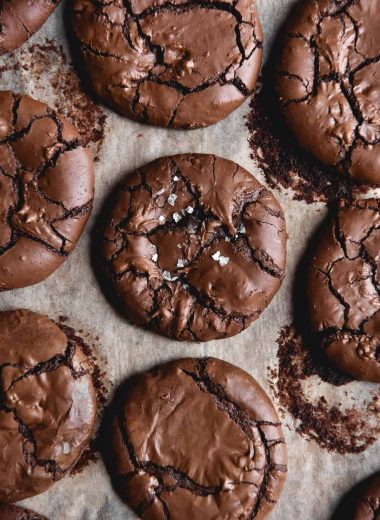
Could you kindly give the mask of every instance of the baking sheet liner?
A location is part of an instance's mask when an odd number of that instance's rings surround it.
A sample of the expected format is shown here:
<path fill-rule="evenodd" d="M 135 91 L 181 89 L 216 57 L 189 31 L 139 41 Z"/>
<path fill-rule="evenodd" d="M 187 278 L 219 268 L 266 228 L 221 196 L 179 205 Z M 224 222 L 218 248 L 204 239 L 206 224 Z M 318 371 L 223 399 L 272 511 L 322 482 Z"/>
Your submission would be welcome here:
<path fill-rule="evenodd" d="M 109 380 L 115 386 L 132 374 L 171 359 L 187 356 L 215 356 L 242 367 L 255 377 L 279 406 L 269 374 L 277 371 L 277 339 L 282 327 L 293 321 L 292 291 L 297 265 L 310 238 L 326 213 L 326 207 L 321 203 L 310 205 L 292 199 L 290 193 L 275 191 L 285 213 L 289 233 L 286 275 L 283 285 L 271 304 L 258 321 L 238 336 L 205 344 L 178 343 L 134 327 L 126 322 L 105 299 L 92 268 L 90 249 L 92 230 L 96 224 L 104 201 L 117 182 L 127 173 L 159 156 L 185 152 L 211 153 L 236 161 L 264 182 L 264 177 L 251 158 L 245 116 L 250 111 L 248 101 L 227 119 L 210 128 L 185 132 L 148 127 L 125 119 L 107 109 L 94 105 L 81 91 L 74 71 L 71 66 L 63 15 L 67 7 L 64 1 L 42 29 L 17 52 L 0 59 L 1 88 L 27 93 L 69 115 L 81 128 L 98 158 L 96 165 L 96 190 L 93 214 L 76 249 L 62 267 L 46 281 L 36 286 L 0 294 L 0 309 L 25 307 L 55 318 L 61 315 L 67 316 L 69 326 L 89 332 L 89 337 L 98 338 L 95 347 L 106 368 Z M 380 445 L 378 441 L 359 454 L 341 454 L 329 451 L 296 432 L 297 420 L 285 410 L 281 415 L 289 454 L 289 476 L 279 502 L 270 518 L 274 520 L 329 520 L 342 494 L 364 477 L 379 469 Z M 92 463 L 78 475 L 65 477 L 44 494 L 24 501 L 23 504 L 55 520 L 74 520 L 133 519 L 137 517 L 121 501 L 113 490 L 100 458 L 97 463 Z M 316 375 L 303 381 L 310 400 L 323 396 L 342 410 L 353 405 L 363 407 L 378 389 L 375 385 L 355 382 L 339 387 L 324 382 Z M 258 8 L 264 32 L 265 60 L 278 29 L 295 1 L 279 0 L 258 0 Z"/>

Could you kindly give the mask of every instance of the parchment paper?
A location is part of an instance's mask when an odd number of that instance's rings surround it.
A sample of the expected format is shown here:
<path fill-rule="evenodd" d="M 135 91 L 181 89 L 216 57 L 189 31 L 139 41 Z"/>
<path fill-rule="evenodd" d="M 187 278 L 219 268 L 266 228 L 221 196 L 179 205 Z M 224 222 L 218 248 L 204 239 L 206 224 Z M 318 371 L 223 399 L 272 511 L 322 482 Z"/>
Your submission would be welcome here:
<path fill-rule="evenodd" d="M 93 214 L 77 248 L 63 266 L 45 282 L 30 288 L 0 294 L 0 309 L 26 307 L 54 318 L 60 315 L 68 316 L 70 325 L 99 337 L 98 352 L 105 359 L 109 379 L 115 386 L 134 372 L 147 369 L 158 363 L 184 356 L 215 356 L 238 365 L 253 375 L 273 398 L 267 375 L 267 366 L 276 367 L 277 338 L 281 327 L 292 322 L 292 285 L 297 263 L 314 230 L 325 214 L 325 206 L 321 204 L 308 205 L 295 201 L 287 194 L 276 190 L 275 194 L 284 208 L 289 235 L 286 277 L 281 289 L 260 319 L 240 335 L 224 340 L 202 344 L 180 343 L 163 338 L 130 325 L 108 304 L 100 289 L 90 263 L 90 234 L 105 198 L 121 177 L 135 168 L 160 156 L 183 152 L 209 152 L 234 160 L 249 170 L 263 182 L 263 177 L 251 159 L 247 139 L 249 134 L 243 119 L 249 108 L 247 101 L 242 107 L 221 123 L 206 129 L 186 132 L 160 129 L 141 125 L 123 118 L 107 110 L 106 135 L 96 168 L 96 190 Z M 289 452 L 289 473 L 286 485 L 279 502 L 271 516 L 271 520 L 329 520 L 340 497 L 354 484 L 380 468 L 380 442 L 376 443 L 359 455 L 341 455 L 324 450 L 314 442 L 305 440 L 295 431 L 293 418 L 287 413 L 283 420 L 284 430 Z M 132 519 L 136 516 L 122 503 L 113 490 L 101 459 L 95 464 L 91 464 L 80 474 L 74 477 L 65 477 L 44 494 L 25 501 L 25 505 L 45 515 L 52 520 L 109 520 Z M 258 6 L 265 37 L 264 44 L 266 58 L 275 33 L 295 0 L 258 0 Z M 0 77 L 1 88 L 9 88 L 26 93 L 54 105 L 46 79 L 46 88 L 40 88 L 29 71 L 20 69 Z M 29 43 L 42 43 L 49 37 L 63 46 L 65 53 L 69 56 L 63 20 L 65 1 Z M 316 380 L 310 382 L 316 395 L 321 392 L 335 400 L 344 400 L 347 387 L 337 388 Z M 358 397 L 366 393 L 371 385 L 363 383 L 351 383 L 349 392 L 357 392 Z M 0 65 L 17 59 L 17 54 L 2 58 Z"/>

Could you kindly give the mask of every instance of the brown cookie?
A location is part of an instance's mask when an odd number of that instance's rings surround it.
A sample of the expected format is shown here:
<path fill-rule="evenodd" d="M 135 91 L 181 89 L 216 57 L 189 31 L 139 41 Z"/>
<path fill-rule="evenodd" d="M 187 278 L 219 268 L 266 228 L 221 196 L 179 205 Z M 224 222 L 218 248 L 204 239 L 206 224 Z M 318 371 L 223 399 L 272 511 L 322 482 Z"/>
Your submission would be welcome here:
<path fill-rule="evenodd" d="M 346 172 L 357 181 L 372 184 L 380 184 L 380 127 L 378 115 L 380 108 L 379 92 L 380 84 L 380 0 L 307 0 L 298 4 L 285 27 L 280 45 L 281 51 L 277 66 L 277 88 L 282 110 L 286 120 L 301 145 L 326 164 L 337 166 L 340 171 Z"/>
<path fill-rule="evenodd" d="M 91 376 L 89 372 L 85 356 L 77 345 L 54 323 L 46 317 L 26 310 L 0 312 L 0 502 L 15 502 L 43 492 L 49 488 L 72 468 L 88 443 L 93 429 L 96 411 L 96 398 Z"/>
<path fill-rule="evenodd" d="M 0 54 L 4 54 L 19 47 L 39 29 L 59 4 L 61 0 L 0 0 Z"/>
<path fill-rule="evenodd" d="M 346 204 L 342 203 L 340 209 L 335 218 L 329 220 L 321 232 L 310 266 L 308 284 L 308 294 L 312 328 L 320 334 L 322 344 L 329 359 L 339 368 L 357 379 L 380 382 L 380 254 L 380 199 L 355 200 Z"/>
<path fill-rule="evenodd" d="M 106 267 L 128 318 L 136 324 L 143 325 L 175 339 L 204 341 L 235 335 L 247 327 L 265 309 L 280 286 L 284 275 L 286 252 L 286 234 L 283 213 L 279 204 L 272 194 L 244 169 L 235 163 L 212 155 L 183 154 L 158 159 L 130 175 L 116 191 L 113 208 L 106 223 L 103 251 Z"/>
<path fill-rule="evenodd" d="M 6 504 L 0 504 L 0 519 L 3 520 L 47 520 L 46 518 L 38 514 L 24 508 Z"/>
<path fill-rule="evenodd" d="M 121 114 L 141 122 L 165 127 L 192 128 L 208 126 L 223 119 L 239 106 L 253 90 L 258 76 L 262 57 L 262 33 L 255 6 L 254 0 L 243 0 L 220 2 L 216 0 L 176 0 L 172 2 L 161 0 L 110 0 L 74 0 L 73 11 L 73 28 L 78 39 L 85 66 L 94 89 L 99 96 Z"/>
<path fill-rule="evenodd" d="M 83 147 L 77 130 L 63 118 L 45 104 L 34 100 L 31 97 L 0 91 L 0 290 L 19 288 L 37 283 L 45 279 L 61 265 L 75 246 L 89 217 L 92 207 L 94 181 L 93 162 L 90 152 Z"/>
<path fill-rule="evenodd" d="M 378 520 L 380 517 L 380 473 L 377 473 L 365 481 L 365 483 L 360 487 L 359 494 L 354 503 L 353 515 L 348 520 L 352 519 L 353 520 Z"/>
<path fill-rule="evenodd" d="M 232 518 L 261 520 L 267 516 L 277 501 L 286 478 L 287 468 L 287 451 L 278 417 L 270 400 L 258 383 L 246 372 L 221 360 L 211 359 L 184 359 L 166 364 L 135 377 L 123 391 L 119 408 L 113 424 L 113 440 L 115 485 L 123 499 L 143 520 L 182 520 Z"/>

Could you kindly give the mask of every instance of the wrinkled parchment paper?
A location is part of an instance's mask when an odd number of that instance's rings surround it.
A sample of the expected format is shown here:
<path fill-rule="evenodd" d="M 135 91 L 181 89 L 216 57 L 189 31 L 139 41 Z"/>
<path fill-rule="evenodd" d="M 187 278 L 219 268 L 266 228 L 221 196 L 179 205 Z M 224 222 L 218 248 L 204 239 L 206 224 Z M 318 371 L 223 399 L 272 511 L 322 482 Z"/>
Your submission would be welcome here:
<path fill-rule="evenodd" d="M 33 287 L 0 294 L 0 309 L 24 307 L 56 318 L 60 315 L 68 316 L 70 325 L 99 337 L 97 351 L 106 361 L 108 377 L 114 386 L 133 373 L 171 359 L 186 356 L 215 356 L 236 364 L 251 373 L 274 399 L 267 376 L 267 366 L 276 367 L 277 338 L 281 327 L 292 322 L 291 292 L 296 265 L 310 237 L 327 210 L 322 204 L 307 205 L 301 202 L 295 202 L 287 193 L 275 192 L 285 211 L 289 235 L 286 277 L 281 289 L 258 321 L 240 335 L 224 340 L 200 344 L 180 343 L 163 338 L 130 325 L 108 304 L 101 291 L 90 263 L 90 232 L 95 224 L 105 198 L 121 177 L 135 168 L 160 156 L 183 152 L 210 152 L 238 162 L 262 181 L 262 176 L 251 159 L 247 139 L 249 134 L 243 118 L 250 108 L 247 103 L 225 120 L 210 128 L 186 132 L 160 129 L 141 125 L 123 118 L 105 109 L 108 118 L 105 138 L 96 169 L 96 190 L 93 214 L 77 248 L 63 266 L 46 281 Z M 354 484 L 380 468 L 380 442 L 376 443 L 360 455 L 330 453 L 295 433 L 293 418 L 287 413 L 282 421 L 289 452 L 289 473 L 286 485 L 279 502 L 271 516 L 271 520 L 329 520 L 340 497 Z M 45 515 L 52 520 L 116 520 L 137 518 L 115 494 L 101 460 L 86 467 L 78 476 L 64 478 L 44 494 L 25 501 L 25 505 Z M 277 30 L 295 0 L 257 0 L 264 32 L 265 60 Z M 12 88 L 52 104 L 48 87 L 42 90 L 35 82 L 30 72 L 21 69 L 0 77 L 1 88 Z M 63 18 L 67 2 L 63 2 L 46 24 L 27 44 L 42 43 L 48 38 L 56 40 L 69 56 Z M 314 386 L 315 394 L 331 395 L 331 399 L 344 401 L 346 387 L 332 387 L 316 379 L 308 382 Z M 360 395 L 371 386 L 363 383 L 352 383 L 349 388 Z M 17 54 L 1 58 L 0 65 L 17 59 Z"/>

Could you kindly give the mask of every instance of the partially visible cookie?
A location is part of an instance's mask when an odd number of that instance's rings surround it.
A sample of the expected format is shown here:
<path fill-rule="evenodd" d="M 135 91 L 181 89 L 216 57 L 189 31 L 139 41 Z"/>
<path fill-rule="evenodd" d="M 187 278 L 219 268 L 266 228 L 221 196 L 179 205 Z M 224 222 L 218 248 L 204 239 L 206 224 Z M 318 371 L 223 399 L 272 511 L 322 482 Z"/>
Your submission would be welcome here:
<path fill-rule="evenodd" d="M 114 421 L 112 442 L 113 458 L 111 468 L 118 491 L 127 504 L 144 520 L 182 520 L 247 519 L 263 520 L 277 503 L 287 475 L 287 451 L 278 416 L 268 396 L 250 375 L 237 367 L 216 358 L 203 359 L 184 359 L 162 365 L 151 371 L 140 374 L 133 378 L 122 392 Z"/>
<path fill-rule="evenodd" d="M 59 0 L 0 0 L 0 54 L 7 53 L 18 48 L 39 29 L 52 13 L 61 1 Z"/>
<path fill-rule="evenodd" d="M 235 163 L 212 155 L 184 154 L 158 159 L 128 176 L 115 193 L 112 209 L 105 225 L 103 248 L 106 269 L 126 315 L 133 322 L 179 340 L 205 341 L 235 335 L 250 325 L 268 305 L 280 286 L 284 275 L 286 255 L 286 239 L 285 222 L 282 210 L 274 196 L 243 168 Z"/>
<path fill-rule="evenodd" d="M 74 340 L 70 339 L 57 325 L 45 316 L 26 310 L 0 312 L 0 502 L 13 503 L 44 492 L 65 475 L 74 465 L 87 445 L 92 433 L 96 412 L 96 396 L 86 357 Z"/>
<path fill-rule="evenodd" d="M 43 516 L 38 514 L 24 508 L 19 507 L 12 505 L 0 504 L 0 520 L 48 520 Z"/>
<path fill-rule="evenodd" d="M 78 39 L 85 66 L 94 89 L 101 99 L 114 108 L 121 114 L 142 122 L 166 127 L 187 128 L 204 127 L 220 121 L 238 107 L 252 93 L 259 73 L 262 57 L 262 33 L 254 0 L 243 0 L 220 2 L 216 0 L 177 0 L 173 1 L 159 0 L 130 1 L 116 0 L 73 0 L 73 30 Z"/>
<path fill-rule="evenodd" d="M 83 145 L 78 132 L 68 121 L 46 105 L 27 96 L 4 91 L 0 95 L 0 291 L 28 286 L 42 281 L 55 271 L 66 259 L 75 246 L 91 213 L 94 187 L 94 177 L 93 160 L 90 153 Z"/>
<path fill-rule="evenodd" d="M 314 330 L 318 332 L 322 344 L 328 357 L 334 365 L 355 378 L 380 383 L 380 203 L 380 199 L 369 199 L 343 203 L 335 217 L 329 220 L 320 234 L 318 244 L 314 252 L 309 271 L 308 294 L 311 323 Z"/>
<path fill-rule="evenodd" d="M 380 517 L 380 473 L 376 473 L 364 482 L 366 483 L 361 486 L 359 495 L 356 499 L 354 505 L 352 520 L 378 520 Z M 350 518 L 346 520 L 351 520 L 351 516 Z"/>
<path fill-rule="evenodd" d="M 277 89 L 282 111 L 289 126 L 302 146 L 327 165 L 337 166 L 341 172 L 347 172 L 355 180 L 371 184 L 380 184 L 380 128 L 379 121 L 380 99 L 378 94 L 380 83 L 380 0 L 359 0 L 353 1 L 327 0 L 306 0 L 299 3 L 292 13 L 283 31 L 283 35 L 279 44 L 280 54 L 276 67 Z"/>

